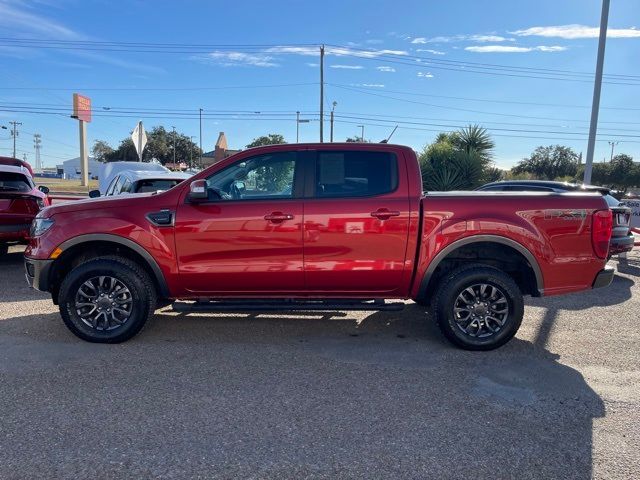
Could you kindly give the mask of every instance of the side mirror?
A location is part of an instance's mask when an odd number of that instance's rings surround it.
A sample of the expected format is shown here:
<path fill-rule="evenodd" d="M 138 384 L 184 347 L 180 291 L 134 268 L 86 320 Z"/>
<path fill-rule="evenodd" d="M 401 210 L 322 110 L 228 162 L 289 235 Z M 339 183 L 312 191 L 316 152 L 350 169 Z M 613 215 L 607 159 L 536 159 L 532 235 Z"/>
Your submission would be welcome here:
<path fill-rule="evenodd" d="M 50 191 L 50 189 L 46 186 L 41 185 L 37 187 L 39 191 L 40 191 L 46 195 L 48 195 Z"/>
<path fill-rule="evenodd" d="M 93 190 L 89 191 L 89 197 L 92 198 L 97 198 L 101 196 L 101 195 L 99 190 Z"/>
<path fill-rule="evenodd" d="M 190 188 L 188 196 L 189 201 L 194 202 L 199 202 L 206 201 L 208 198 L 206 183 L 206 180 L 203 179 L 199 180 L 195 180 L 190 183 Z"/>

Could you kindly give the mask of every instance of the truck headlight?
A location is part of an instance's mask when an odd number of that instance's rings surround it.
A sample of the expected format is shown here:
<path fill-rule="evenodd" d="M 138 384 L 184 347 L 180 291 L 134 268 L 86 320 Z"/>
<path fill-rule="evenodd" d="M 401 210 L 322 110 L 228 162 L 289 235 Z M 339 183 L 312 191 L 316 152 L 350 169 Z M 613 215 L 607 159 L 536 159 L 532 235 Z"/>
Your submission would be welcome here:
<path fill-rule="evenodd" d="M 31 224 L 30 235 L 32 237 L 36 237 L 41 235 L 53 226 L 54 222 L 51 218 L 35 218 Z"/>

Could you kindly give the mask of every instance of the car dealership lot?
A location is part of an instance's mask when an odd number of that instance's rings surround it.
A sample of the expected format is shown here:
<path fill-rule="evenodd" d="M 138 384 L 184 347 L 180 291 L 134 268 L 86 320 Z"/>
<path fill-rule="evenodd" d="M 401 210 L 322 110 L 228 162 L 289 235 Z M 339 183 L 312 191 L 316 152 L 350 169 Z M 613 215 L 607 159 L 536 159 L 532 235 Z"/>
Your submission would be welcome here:
<path fill-rule="evenodd" d="M 139 336 L 121 345 L 98 345 L 81 342 L 66 329 L 48 296 L 26 288 L 20 248 L 12 248 L 0 263 L 0 478 L 164 478 L 207 477 L 292 478 L 479 478 L 638 478 L 640 461 L 640 288 L 640 255 L 634 252 L 608 288 L 565 297 L 527 300 L 525 319 L 517 338 L 497 351 L 465 352 L 449 345 L 425 316 L 424 310 L 412 303 L 402 312 L 346 312 L 342 313 L 178 315 L 166 310 L 158 313 Z"/>

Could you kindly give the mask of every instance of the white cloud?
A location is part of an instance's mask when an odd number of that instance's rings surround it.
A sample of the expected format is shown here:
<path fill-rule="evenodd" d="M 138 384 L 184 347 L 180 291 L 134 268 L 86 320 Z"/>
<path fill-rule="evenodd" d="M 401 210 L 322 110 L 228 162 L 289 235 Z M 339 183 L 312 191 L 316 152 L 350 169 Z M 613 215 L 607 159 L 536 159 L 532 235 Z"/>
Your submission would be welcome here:
<path fill-rule="evenodd" d="M 514 31 L 509 33 L 519 36 L 537 36 L 551 38 L 576 39 L 589 38 L 599 38 L 599 27 L 593 27 L 577 24 L 568 24 L 570 25 L 548 26 L 540 26 Z M 614 28 L 608 28 L 607 37 L 614 38 L 640 38 L 640 31 L 634 27 L 618 29 Z"/>
<path fill-rule="evenodd" d="M 264 67 L 274 67 L 279 65 L 273 61 L 273 56 L 262 54 L 251 54 L 243 52 L 229 51 L 215 51 L 202 55 L 198 55 L 193 58 L 209 63 L 211 63 L 225 67 L 249 66 Z"/>
<path fill-rule="evenodd" d="M 22 8 L 18 8 L 11 4 L 4 1 L 0 3 L 0 26 L 13 30 L 19 30 L 44 34 L 48 37 L 62 37 L 68 39 L 81 39 L 85 37 L 61 24 L 26 10 L 30 6 L 26 2 L 21 5 Z"/>
<path fill-rule="evenodd" d="M 371 45 L 373 45 L 382 44 L 383 42 L 382 40 L 378 39 L 369 39 L 364 42 Z"/>
<path fill-rule="evenodd" d="M 312 67 L 317 67 L 320 65 L 317 63 L 311 63 L 310 62 L 306 63 L 307 66 Z"/>
<path fill-rule="evenodd" d="M 439 36 L 431 38 L 421 37 L 414 38 L 411 42 L 413 44 L 446 43 L 468 41 L 480 43 L 489 42 L 499 42 L 514 41 L 516 39 L 492 34 L 458 34 L 460 35 L 444 36 Z"/>
<path fill-rule="evenodd" d="M 417 75 L 418 77 L 427 78 L 432 78 L 435 76 L 430 72 L 418 72 Z"/>
<path fill-rule="evenodd" d="M 445 55 L 445 52 L 437 50 L 431 49 L 421 49 L 419 48 L 415 50 L 418 52 L 425 52 L 430 53 L 434 55 Z"/>
<path fill-rule="evenodd" d="M 364 68 L 363 66 L 359 65 L 354 65 L 338 64 L 334 64 L 329 66 L 331 67 L 329 68 L 342 69 L 359 70 Z"/>
<path fill-rule="evenodd" d="M 365 58 L 376 58 L 383 55 L 396 55 L 401 56 L 408 55 L 408 52 L 403 50 L 375 49 L 357 49 L 346 47 L 325 47 L 325 55 L 342 56 L 353 56 Z M 279 46 L 266 49 L 263 51 L 268 54 L 289 54 L 309 56 L 319 56 L 319 48 L 310 46 L 297 47 L 293 46 Z"/>
<path fill-rule="evenodd" d="M 524 47 L 500 45 L 488 45 L 486 46 L 471 46 L 465 47 L 466 51 L 481 53 L 524 53 L 536 51 L 547 52 L 555 52 L 567 50 L 567 47 L 559 46 L 546 46 Z"/>
<path fill-rule="evenodd" d="M 25 34 L 38 37 L 42 35 L 46 38 L 53 37 L 66 40 L 81 41 L 91 40 L 91 37 L 75 31 L 56 21 L 35 13 L 43 10 L 43 1 L 24 1 L 20 3 L 0 0 L 0 29 L 14 33 Z M 157 74 L 166 72 L 163 68 L 157 67 L 139 62 L 125 60 L 115 56 L 111 56 L 93 51 L 60 49 L 59 51 L 66 55 L 83 58 L 95 62 L 107 64 L 130 70 L 134 70 Z M 12 47 L 14 54 L 20 51 L 25 52 L 38 53 L 36 49 L 19 47 Z M 11 50 L 5 50 L 3 54 L 10 54 Z M 54 2 L 52 6 L 58 6 Z"/>
<path fill-rule="evenodd" d="M 380 66 L 376 67 L 377 70 L 383 72 L 394 72 L 396 71 L 395 68 L 387 66 Z"/>
<path fill-rule="evenodd" d="M 353 83 L 349 85 L 351 86 L 358 87 L 380 88 L 384 88 L 385 86 L 384 84 L 380 84 L 364 83 Z"/>

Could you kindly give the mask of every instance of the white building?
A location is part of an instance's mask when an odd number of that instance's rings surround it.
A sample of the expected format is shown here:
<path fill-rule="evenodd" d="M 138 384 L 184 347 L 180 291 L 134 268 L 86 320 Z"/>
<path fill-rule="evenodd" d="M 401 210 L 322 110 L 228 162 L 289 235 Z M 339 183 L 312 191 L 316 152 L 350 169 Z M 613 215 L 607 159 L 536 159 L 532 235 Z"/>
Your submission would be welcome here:
<path fill-rule="evenodd" d="M 77 157 L 63 162 L 63 164 L 57 166 L 58 172 L 62 171 L 63 178 L 68 179 L 81 179 L 81 174 L 80 157 Z M 102 163 L 95 160 L 90 156 L 88 161 L 89 167 L 89 171 L 88 175 L 90 179 L 94 179 L 98 177 Z"/>

